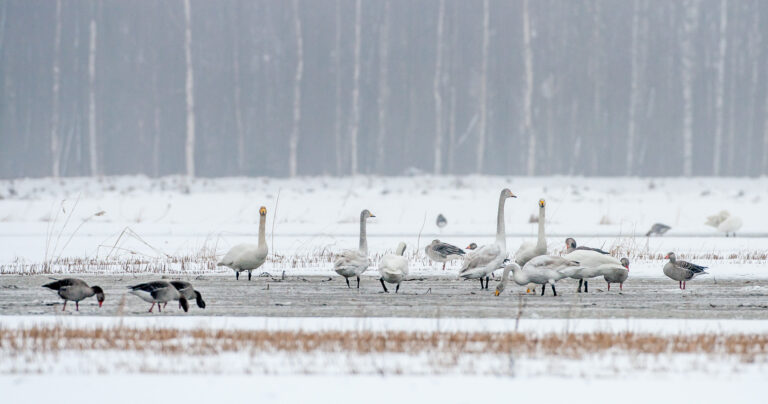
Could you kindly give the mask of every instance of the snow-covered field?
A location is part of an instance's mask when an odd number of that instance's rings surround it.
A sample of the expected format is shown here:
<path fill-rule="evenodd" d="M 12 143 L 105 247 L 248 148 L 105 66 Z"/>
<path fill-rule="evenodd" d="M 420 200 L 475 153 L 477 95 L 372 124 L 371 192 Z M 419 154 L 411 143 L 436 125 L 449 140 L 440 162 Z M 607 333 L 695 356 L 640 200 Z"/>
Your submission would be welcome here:
<path fill-rule="evenodd" d="M 715 318 L 761 318 L 756 303 L 765 287 L 768 241 L 768 179 L 429 177 L 381 177 L 276 179 L 256 178 L 202 179 L 125 177 L 93 179 L 33 179 L 0 181 L 0 340 L 0 395 L 3 402 L 82 402 L 59 394 L 64 388 L 83 388 L 90 399 L 132 403 L 144 389 L 185 402 L 249 400 L 263 402 L 369 402 L 414 401 L 471 402 L 510 398 L 578 402 L 614 399 L 625 402 L 672 401 L 721 402 L 729 399 L 757 403 L 768 364 L 768 322 L 761 320 L 718 320 L 684 317 L 711 308 Z M 461 246 L 493 240 L 498 192 L 508 186 L 519 198 L 507 202 L 508 249 L 514 251 L 522 241 L 535 238 L 537 200 L 547 199 L 547 232 L 550 249 L 557 254 L 567 236 L 575 237 L 581 244 L 609 249 L 632 260 L 631 277 L 646 278 L 645 284 L 628 282 L 622 296 L 598 290 L 583 298 L 568 287 L 561 298 L 535 297 L 522 319 L 514 319 L 518 297 L 507 294 L 485 307 L 481 303 L 493 295 L 477 293 L 428 262 L 420 249 L 435 237 Z M 269 286 L 266 279 L 237 285 L 270 301 L 270 311 L 255 317 L 138 317 L 146 308 L 131 300 L 125 310 L 113 291 L 138 274 L 171 274 L 193 280 L 203 273 L 205 284 L 235 282 L 230 272 L 214 266 L 217 259 L 236 243 L 256 240 L 259 206 L 268 207 L 267 240 L 274 255 L 260 270 L 278 278 L 283 271 L 292 279 Z M 450 303 L 451 292 L 487 311 L 509 302 L 508 318 L 441 318 L 438 309 L 436 318 L 283 317 L 302 309 L 305 288 L 333 288 L 333 296 L 344 296 L 344 305 L 370 299 L 375 307 L 361 313 L 379 313 L 377 303 L 404 305 L 411 301 L 430 301 L 424 290 L 438 282 L 452 287 L 434 294 Z M 410 248 L 411 276 L 428 280 L 409 283 L 399 296 L 380 296 L 367 278 L 361 291 L 346 291 L 339 282 L 322 283 L 325 278 L 335 279 L 329 257 L 334 251 L 357 246 L 358 216 L 364 207 L 376 213 L 368 228 L 370 250 L 375 259 L 404 240 Z M 19 290 L 27 285 L 18 275 L 35 273 L 82 273 L 115 279 L 106 306 L 123 314 L 90 318 L 92 302 L 77 316 L 7 315 L 11 313 L 52 313 L 54 294 Z M 663 255 L 669 251 L 711 268 L 709 277 L 691 285 L 692 291 L 655 290 L 662 280 Z M 737 238 L 726 238 L 704 224 L 706 217 L 725 209 L 744 220 Z M 621 313 L 643 311 L 639 295 L 678 305 L 665 319 L 627 318 Z M 536 311 L 548 308 L 550 302 L 560 309 L 573 304 L 580 318 L 541 318 Z M 673 226 L 665 237 L 647 238 L 643 235 L 655 221 Z M 438 212 L 447 216 L 448 226 L 441 230 L 434 223 Z M 205 292 L 213 306 L 229 297 Z M 748 306 L 740 307 L 739 293 L 751 296 Z M 33 302 L 14 301 L 19 296 L 35 296 Z M 609 307 L 602 303 L 615 299 L 626 302 Z M 602 309 L 599 320 L 588 315 Z"/>

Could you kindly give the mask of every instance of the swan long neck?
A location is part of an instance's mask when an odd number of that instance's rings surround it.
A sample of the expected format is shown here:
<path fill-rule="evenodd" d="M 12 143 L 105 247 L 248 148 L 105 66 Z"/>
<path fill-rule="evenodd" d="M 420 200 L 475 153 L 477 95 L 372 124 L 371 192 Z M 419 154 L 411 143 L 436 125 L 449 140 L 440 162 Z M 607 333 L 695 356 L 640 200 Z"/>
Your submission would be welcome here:
<path fill-rule="evenodd" d="M 497 216 L 497 226 L 496 241 L 499 243 L 503 243 L 503 245 L 506 245 L 505 229 L 504 217 L 505 213 L 505 201 L 506 199 L 503 194 L 499 199 L 498 211 Z"/>
<path fill-rule="evenodd" d="M 538 228 L 538 233 L 537 248 L 546 248 L 545 221 L 545 207 L 540 207 L 539 211 Z"/>
<path fill-rule="evenodd" d="M 509 273 L 511 269 L 511 265 L 507 265 L 504 269 L 501 281 L 501 284 L 504 286 L 502 287 L 506 287 L 509 279 Z"/>
<path fill-rule="evenodd" d="M 259 227 L 258 246 L 262 247 L 266 246 L 265 229 L 266 223 L 266 215 L 260 215 Z"/>
<path fill-rule="evenodd" d="M 367 253 L 368 249 L 367 243 L 366 224 L 366 217 L 361 215 L 360 222 L 360 227 L 359 246 L 359 250 L 364 252 Z"/>

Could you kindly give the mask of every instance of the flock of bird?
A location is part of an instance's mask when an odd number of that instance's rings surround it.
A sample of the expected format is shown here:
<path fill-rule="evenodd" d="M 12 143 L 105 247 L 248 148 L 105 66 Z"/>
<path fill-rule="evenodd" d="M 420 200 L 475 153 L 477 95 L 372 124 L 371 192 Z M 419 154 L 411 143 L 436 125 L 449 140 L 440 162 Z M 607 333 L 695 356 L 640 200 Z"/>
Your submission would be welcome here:
<path fill-rule="evenodd" d="M 611 284 L 618 283 L 621 290 L 629 274 L 629 260 L 625 258 L 618 259 L 598 248 L 579 246 L 573 238 L 567 238 L 565 255 L 548 255 L 545 231 L 546 201 L 539 199 L 538 236 L 536 242 L 523 243 L 515 253 L 512 260 L 508 259 L 505 226 L 505 201 L 516 197 L 508 188 L 500 192 L 498 203 L 495 242 L 479 247 L 473 242 L 465 251 L 453 245 L 436 240 L 425 247 L 425 253 L 432 261 L 443 263 L 460 258 L 463 262 L 457 277 L 464 279 L 480 279 L 481 289 L 488 289 L 491 273 L 503 268 L 502 278 L 494 292 L 498 297 L 506 288 L 510 278 L 517 284 L 527 287 L 527 292 L 535 291 L 540 284 L 542 297 L 548 284 L 553 293 L 557 297 L 555 283 L 566 278 L 579 279 L 577 292 L 588 292 L 588 280 L 602 276 L 610 291 Z M 189 308 L 189 301 L 194 299 L 200 308 L 206 308 L 201 294 L 187 281 L 155 281 L 128 287 L 131 293 L 151 304 L 151 313 L 156 303 L 160 312 L 170 301 L 177 301 L 185 313 Z M 268 254 L 265 231 L 267 209 L 260 207 L 258 244 L 240 244 L 232 247 L 216 265 L 232 268 L 238 280 L 241 272 L 247 272 L 250 281 L 253 272 L 264 264 Z M 376 216 L 366 209 L 360 213 L 359 245 L 357 249 L 345 250 L 335 255 L 333 265 L 335 272 L 344 277 L 348 288 L 352 288 L 349 279 L 355 278 L 359 289 L 361 276 L 371 265 L 368 250 L 366 224 L 368 219 Z M 384 255 L 378 264 L 379 280 L 385 293 L 389 292 L 386 283 L 396 285 L 395 293 L 399 292 L 400 286 L 409 273 L 408 260 L 404 255 L 406 244 L 401 241 L 393 254 Z M 55 290 L 65 302 L 62 310 L 66 310 L 66 301 L 74 301 L 78 311 L 80 300 L 96 295 L 100 308 L 105 298 L 104 291 L 98 286 L 89 286 L 81 279 L 65 278 L 42 286 Z M 666 254 L 663 274 L 679 283 L 679 289 L 685 289 L 687 281 L 705 273 L 705 267 L 676 259 L 674 252 Z M 733 217 L 724 212 L 709 219 L 717 226 L 732 221 L 726 228 L 733 233 Z M 439 215 L 437 223 L 446 223 L 445 216 Z M 663 233 L 670 228 L 657 230 Z"/>

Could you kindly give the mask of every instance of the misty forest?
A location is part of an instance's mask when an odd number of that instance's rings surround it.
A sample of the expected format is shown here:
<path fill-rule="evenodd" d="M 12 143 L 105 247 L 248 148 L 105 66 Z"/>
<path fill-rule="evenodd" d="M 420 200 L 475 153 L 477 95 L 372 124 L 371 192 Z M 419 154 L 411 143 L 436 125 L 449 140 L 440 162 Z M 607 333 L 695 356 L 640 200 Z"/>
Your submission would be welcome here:
<path fill-rule="evenodd" d="M 258 176 L 452 174 L 632 176 L 755 176 L 768 174 L 768 2 L 712 0 L 661 1 L 655 0 L 420 1 L 302 0 L 50 1 L 0 0 L 0 178 L 114 175 Z"/>

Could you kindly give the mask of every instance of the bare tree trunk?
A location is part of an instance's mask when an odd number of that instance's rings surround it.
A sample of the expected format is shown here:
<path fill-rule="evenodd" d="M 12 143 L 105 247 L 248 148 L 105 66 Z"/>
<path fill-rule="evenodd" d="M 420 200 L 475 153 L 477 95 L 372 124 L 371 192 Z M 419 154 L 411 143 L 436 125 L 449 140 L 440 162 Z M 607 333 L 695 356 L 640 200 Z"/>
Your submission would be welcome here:
<path fill-rule="evenodd" d="M 298 7 L 297 0 L 292 0 L 297 52 L 297 65 L 294 78 L 293 101 L 293 124 L 290 137 L 289 150 L 289 170 L 291 178 L 297 176 L 297 150 L 299 139 L 299 130 L 301 115 L 301 85 L 303 73 L 303 47 L 301 21 L 298 12 Z"/>
<path fill-rule="evenodd" d="M 97 50 L 97 27 L 94 10 L 91 15 L 89 34 L 90 38 L 89 45 L 89 62 L 88 66 L 89 84 L 89 97 L 88 120 L 90 174 L 93 176 L 99 175 L 99 169 L 96 127 L 96 113 L 95 90 L 96 48 Z"/>
<path fill-rule="evenodd" d="M 440 0 L 438 14 L 436 42 L 436 55 L 435 70 L 433 84 L 433 93 L 435 104 L 435 130 L 434 157 L 433 174 L 438 175 L 442 173 L 443 124 L 443 111 L 441 90 L 442 78 L 443 40 L 445 5 L 445 0 Z"/>
<path fill-rule="evenodd" d="M 191 48 L 192 39 L 191 32 L 191 17 L 190 0 L 183 0 L 185 23 L 185 43 L 184 47 L 186 67 L 186 83 L 185 87 L 186 97 L 186 138 L 185 149 L 186 175 L 189 177 L 195 177 L 195 125 L 194 102 L 194 77 Z"/>
<path fill-rule="evenodd" d="M 388 63 L 390 24 L 390 1 L 386 0 L 384 6 L 384 14 L 379 41 L 379 66 L 378 89 L 378 131 L 376 143 L 376 165 L 378 173 L 381 174 L 384 169 L 384 154 L 385 146 L 384 142 L 387 132 L 387 112 L 389 96 L 388 75 Z"/>
<path fill-rule="evenodd" d="M 359 93 L 360 69 L 361 27 L 361 0 L 356 0 L 355 5 L 355 19 L 354 56 L 354 67 L 353 80 L 352 103 L 352 122 L 350 136 L 351 175 L 356 175 L 358 172 L 358 138 L 360 118 Z"/>
<path fill-rule="evenodd" d="M 450 104 L 448 137 L 448 172 L 455 175 L 455 155 L 456 133 L 456 118 L 457 96 L 456 84 L 457 68 L 457 59 L 456 55 L 458 51 L 458 3 L 453 4 L 452 29 L 452 44 L 450 56 L 451 57 L 450 90 Z"/>
<path fill-rule="evenodd" d="M 335 88 L 336 92 L 335 97 L 335 107 L 334 136 L 336 171 L 336 175 L 342 175 L 343 165 L 342 134 L 341 80 L 341 11 L 340 0 L 336 0 L 335 30 L 335 62 L 336 82 Z"/>
<path fill-rule="evenodd" d="M 758 101 L 757 91 L 760 83 L 759 79 L 760 59 L 760 52 L 761 34 L 759 12 L 753 9 L 752 16 L 752 25 L 751 33 L 748 38 L 748 45 L 749 59 L 751 59 L 750 88 L 750 104 L 747 122 L 747 132 L 746 144 L 744 149 L 748 151 L 745 163 L 745 175 L 752 175 L 754 171 L 753 168 L 753 158 L 756 153 L 753 152 L 753 145 L 755 133 L 755 118 Z"/>
<path fill-rule="evenodd" d="M 683 107 L 682 150 L 683 168 L 683 176 L 692 176 L 693 162 L 693 88 L 694 64 L 695 50 L 693 44 L 693 38 L 697 30 L 698 24 L 698 14 L 699 0 L 687 0 L 684 4 L 685 12 L 683 24 L 683 37 L 680 43 L 681 49 L 681 68 Z"/>
<path fill-rule="evenodd" d="M 54 49 L 54 54 L 52 71 L 53 75 L 52 100 L 52 109 L 50 146 L 52 170 L 52 177 L 60 177 L 60 157 L 61 159 L 59 132 L 60 117 L 59 104 L 60 82 L 60 64 L 61 42 L 61 0 L 56 0 L 55 26 Z"/>
<path fill-rule="evenodd" d="M 234 110 L 237 141 L 237 162 L 238 174 L 242 175 L 245 174 L 245 139 L 244 126 L 242 112 L 240 73 L 240 18 L 241 8 L 238 1 L 233 7 L 234 11 L 233 18 L 233 22 L 234 26 L 232 40 L 233 51 L 232 55 L 233 59 L 234 103 Z"/>
<path fill-rule="evenodd" d="M 528 0 L 523 0 L 523 31 L 524 53 L 525 79 L 524 97 L 523 126 L 523 133 L 528 137 L 527 175 L 534 175 L 536 170 L 536 135 L 533 126 L 533 117 L 532 104 L 534 72 L 533 71 L 533 57 L 531 41 L 530 14 Z"/>
<path fill-rule="evenodd" d="M 721 0 L 720 5 L 719 38 L 719 42 L 716 66 L 717 75 L 715 87 L 716 94 L 715 97 L 715 131 L 713 149 L 713 175 L 718 176 L 721 172 L 722 140 L 724 129 L 724 97 L 725 75 L 725 61 L 727 49 L 727 0 Z"/>
<path fill-rule="evenodd" d="M 640 77 L 639 61 L 640 57 L 639 47 L 640 37 L 640 0 L 634 0 L 634 6 L 632 24 L 631 66 L 631 81 L 628 126 L 628 134 L 626 143 L 625 160 L 625 175 L 629 176 L 634 174 L 634 167 L 636 127 L 637 111 L 639 105 Z"/>
<path fill-rule="evenodd" d="M 476 165 L 475 169 L 476 173 L 481 174 L 483 170 L 485 151 L 487 116 L 487 79 L 489 44 L 490 37 L 489 22 L 489 0 L 483 0 L 483 29 L 482 44 L 480 92 L 480 119 L 478 131 L 478 137 L 476 153 Z"/>

